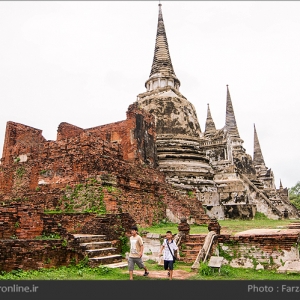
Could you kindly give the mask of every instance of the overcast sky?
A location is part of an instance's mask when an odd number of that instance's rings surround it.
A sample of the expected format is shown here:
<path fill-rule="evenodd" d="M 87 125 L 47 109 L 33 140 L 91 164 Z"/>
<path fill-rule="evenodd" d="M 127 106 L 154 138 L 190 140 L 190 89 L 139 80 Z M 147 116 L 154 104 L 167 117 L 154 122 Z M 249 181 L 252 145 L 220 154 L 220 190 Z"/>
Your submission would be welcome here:
<path fill-rule="evenodd" d="M 0 2 L 0 91 L 1 106 L 0 117 L 0 148 L 2 150 L 7 120 L 28 125 L 43 130 L 44 138 L 55 141 L 57 127 L 62 122 L 67 122 L 83 128 L 88 128 L 125 119 L 127 107 L 136 100 L 137 94 L 145 91 L 144 83 L 149 77 L 153 58 L 158 16 L 158 2 L 153 1 L 91 2 L 68 1 L 64 2 L 19 2 Z M 281 178 L 284 186 L 290 187 L 300 180 L 300 151 L 299 126 L 300 90 L 300 2 L 207 1 L 161 1 L 171 58 L 175 72 L 181 83 L 180 92 L 195 106 L 202 132 L 204 131 L 208 102 L 217 128 L 223 128 L 225 121 L 226 83 L 229 87 L 239 131 L 247 152 L 253 156 L 253 123 L 255 123 L 266 165 L 274 171 L 277 187 Z"/>

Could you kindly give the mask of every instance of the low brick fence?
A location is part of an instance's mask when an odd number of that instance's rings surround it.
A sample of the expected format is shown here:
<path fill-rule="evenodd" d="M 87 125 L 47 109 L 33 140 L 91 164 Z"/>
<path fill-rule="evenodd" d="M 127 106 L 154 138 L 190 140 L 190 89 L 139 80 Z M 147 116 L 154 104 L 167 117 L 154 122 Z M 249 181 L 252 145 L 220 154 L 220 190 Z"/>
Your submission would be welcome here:
<path fill-rule="evenodd" d="M 298 248 L 299 242 L 299 232 L 266 234 L 256 234 L 236 236 L 224 235 L 218 235 L 218 241 L 221 251 L 220 256 L 227 257 L 230 261 L 230 265 L 237 267 L 252 267 L 260 264 L 266 268 L 282 266 L 287 261 L 294 261 L 299 260 L 299 252 Z"/>

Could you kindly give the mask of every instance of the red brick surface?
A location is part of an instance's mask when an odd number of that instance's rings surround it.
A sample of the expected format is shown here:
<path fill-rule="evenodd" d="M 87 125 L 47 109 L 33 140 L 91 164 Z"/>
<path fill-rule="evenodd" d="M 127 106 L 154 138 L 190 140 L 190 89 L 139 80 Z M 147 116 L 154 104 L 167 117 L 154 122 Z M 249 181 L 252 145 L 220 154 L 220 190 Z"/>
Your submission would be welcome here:
<path fill-rule="evenodd" d="M 67 185 L 73 187 L 80 183 L 84 183 L 90 178 L 100 179 L 106 176 L 114 178 L 113 186 L 120 190 L 118 194 L 104 192 L 104 201 L 108 212 L 112 213 L 121 212 L 128 213 L 135 219 L 138 224 L 147 225 L 160 220 L 166 218 L 166 208 L 170 209 L 176 217 L 194 217 L 197 223 L 209 223 L 209 217 L 205 214 L 201 203 L 195 198 L 184 196 L 173 189 L 170 185 L 166 183 L 164 174 L 156 169 L 155 122 L 152 115 L 145 113 L 134 104 L 129 107 L 126 120 L 88 129 L 82 129 L 67 123 L 61 123 L 58 129 L 58 141 L 45 141 L 40 130 L 8 121 L 2 163 L 0 170 L 0 201 L 6 203 L 15 201 L 40 207 L 41 211 L 45 209 L 54 210 L 64 193 Z M 27 159 L 24 163 L 16 159 L 21 155 L 26 155 Z M 22 217 L 25 219 L 26 211 Z"/>
<path fill-rule="evenodd" d="M 271 253 L 276 250 L 280 249 L 281 250 L 285 250 L 290 251 L 291 247 L 295 247 L 298 243 L 299 235 L 299 231 L 298 233 L 284 234 L 270 234 L 264 235 L 260 234 L 260 235 L 256 234 L 245 236 L 238 236 L 238 237 L 227 235 L 218 235 L 218 242 L 222 243 L 237 244 L 240 246 L 245 246 L 246 248 L 250 248 L 254 246 L 258 247 L 262 250 L 267 253 Z"/>

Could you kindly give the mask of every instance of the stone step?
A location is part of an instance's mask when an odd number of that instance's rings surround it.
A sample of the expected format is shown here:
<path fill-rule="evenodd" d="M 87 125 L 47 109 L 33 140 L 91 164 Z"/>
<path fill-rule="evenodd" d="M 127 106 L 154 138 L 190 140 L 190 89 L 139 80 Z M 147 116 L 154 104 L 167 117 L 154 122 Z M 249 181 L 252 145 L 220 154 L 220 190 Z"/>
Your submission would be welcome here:
<path fill-rule="evenodd" d="M 128 262 L 126 261 L 122 261 L 120 262 L 114 263 L 103 265 L 103 266 L 111 268 L 123 268 L 128 267 Z"/>
<path fill-rule="evenodd" d="M 197 256 L 199 252 L 199 250 L 195 249 L 189 250 L 191 249 L 186 249 L 181 251 L 185 256 L 186 257 L 192 256 L 196 255 Z"/>
<path fill-rule="evenodd" d="M 199 252 L 202 247 L 202 245 L 199 245 L 195 246 L 185 246 L 187 247 L 183 250 L 195 250 Z"/>
<path fill-rule="evenodd" d="M 114 254 L 116 255 L 111 255 L 99 257 L 95 257 L 89 258 L 89 264 L 90 266 L 94 266 L 108 264 L 120 262 L 122 261 L 122 255 Z"/>
<path fill-rule="evenodd" d="M 191 255 L 193 256 L 183 257 L 182 256 L 182 261 L 186 263 L 190 263 L 195 261 L 197 257 L 197 255 Z"/>
<path fill-rule="evenodd" d="M 298 225 L 288 225 L 287 228 L 290 229 L 300 229 L 300 224 Z"/>
<path fill-rule="evenodd" d="M 300 228 L 300 222 L 295 222 L 288 224 L 287 227 L 290 228 Z"/>
<path fill-rule="evenodd" d="M 102 241 L 100 242 L 92 242 L 86 243 L 82 243 L 79 245 L 87 250 L 94 249 L 99 249 L 99 247 L 102 248 L 107 247 L 111 247 L 112 242 L 110 241 Z"/>
<path fill-rule="evenodd" d="M 99 257 L 112 255 L 116 254 L 117 248 L 111 247 L 107 247 L 109 248 L 96 249 L 92 249 L 84 251 L 87 253 L 87 254 L 89 258 L 95 257 Z"/>
<path fill-rule="evenodd" d="M 100 235 L 84 234 L 73 234 L 75 240 L 79 240 L 80 243 L 84 243 L 97 242 L 104 241 L 106 237 L 105 235 Z"/>
<path fill-rule="evenodd" d="M 204 242 L 206 235 L 206 234 L 201 235 L 199 234 L 190 234 L 187 238 L 187 242 L 193 242 L 198 241 L 202 243 L 204 243 Z"/>
<path fill-rule="evenodd" d="M 186 248 L 182 250 L 198 250 L 198 251 L 202 248 L 203 244 L 204 243 L 194 242 L 187 242 L 186 244 L 185 242 L 185 246 Z"/>

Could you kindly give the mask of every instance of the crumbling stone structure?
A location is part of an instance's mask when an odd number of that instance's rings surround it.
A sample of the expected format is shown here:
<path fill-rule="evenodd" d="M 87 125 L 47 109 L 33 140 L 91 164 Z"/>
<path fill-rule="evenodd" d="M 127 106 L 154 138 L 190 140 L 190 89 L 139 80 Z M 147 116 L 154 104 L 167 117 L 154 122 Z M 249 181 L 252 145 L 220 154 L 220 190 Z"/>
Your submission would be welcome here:
<path fill-rule="evenodd" d="M 186 241 L 187 237 L 188 238 L 190 231 L 190 225 L 188 223 L 186 218 L 182 218 L 180 221 L 180 223 L 178 225 L 178 233 L 180 237 L 182 242 Z"/>
<path fill-rule="evenodd" d="M 240 137 L 228 87 L 225 124 L 222 129 L 216 129 L 209 107 L 208 108 L 205 132 L 201 131 L 194 106 L 179 91 L 181 83 L 175 74 L 171 60 L 160 3 L 154 56 L 150 75 L 145 84 L 147 91 L 138 95 L 136 101 L 128 107 L 126 120 L 92 128 L 84 129 L 64 122 L 59 125 L 56 141 L 47 141 L 43 136 L 41 130 L 13 122 L 7 123 L 3 153 L 0 168 L 0 200 L 5 206 L 13 200 L 31 203 L 46 210 L 86 212 L 98 210 L 111 213 L 129 212 L 140 225 L 150 224 L 165 218 L 178 222 L 183 216 L 191 223 L 209 223 L 209 216 L 219 219 L 228 218 L 252 218 L 257 211 L 265 213 L 269 218 L 298 217 L 298 211 L 289 202 L 286 188 L 275 189 L 273 172 L 265 166 L 255 128 L 254 138 L 255 148 L 253 159 L 243 148 L 243 141 Z M 92 199 L 98 200 L 94 206 Z"/>
<path fill-rule="evenodd" d="M 18 202 L 29 205 L 23 214 L 19 207 L 11 222 L 5 222 L 11 226 L 18 222 L 21 228 L 28 227 L 29 231 L 37 226 L 33 218 L 27 222 L 26 215 L 32 215 L 39 207 L 44 211 L 73 212 L 130 213 L 137 223 L 144 226 L 168 218 L 177 222 L 182 216 L 197 223 L 209 223 L 209 217 L 205 214 L 201 203 L 192 195 L 182 195 L 166 182 L 164 173 L 156 169 L 157 160 L 156 153 L 156 129 L 153 115 L 139 109 L 135 103 L 129 107 L 126 120 L 93 128 L 83 129 L 63 122 L 58 126 L 57 141 L 47 141 L 42 135 L 41 130 L 35 129 L 28 126 L 12 122 L 7 123 L 6 134 L 2 162 L 0 169 L 0 198 L 3 208 L 3 212 L 14 209 L 11 202 Z"/>
<path fill-rule="evenodd" d="M 243 147 L 243 141 L 240 136 L 238 129 L 228 85 L 227 86 L 226 114 L 224 127 L 217 130 L 208 105 L 205 132 L 201 131 L 194 106 L 179 92 L 180 82 L 175 74 L 170 55 L 161 9 L 161 3 L 159 6 L 158 25 L 153 62 L 149 78 L 145 84 L 147 91 L 138 95 L 137 100 L 138 106 L 155 115 L 157 137 L 156 141 L 158 161 L 158 168 L 166 174 L 167 180 L 176 188 L 182 192 L 195 192 L 198 198 L 207 209 L 207 214 L 218 219 L 229 218 L 253 218 L 257 211 L 264 213 L 270 218 L 276 219 L 284 217 L 284 211 L 288 211 L 289 218 L 298 218 L 299 214 L 297 210 L 289 201 L 286 193 L 283 189 L 277 190 L 275 186 L 273 172 L 265 166 L 257 135 L 256 129 L 254 127 L 254 154 L 252 158 Z"/>
<path fill-rule="evenodd" d="M 271 229 L 267 230 L 263 229 L 257 230 L 250 230 L 238 233 L 234 236 L 226 235 L 218 235 L 218 241 L 222 257 L 225 253 L 229 259 L 228 263 L 233 267 L 254 268 L 258 269 L 269 268 L 275 268 L 282 267 L 287 262 L 299 262 L 299 252 L 298 248 L 299 240 L 299 231 L 290 229 L 274 230 Z"/>
<path fill-rule="evenodd" d="M 138 106 L 155 115 L 157 137 L 156 141 L 159 169 L 165 173 L 169 182 L 180 190 L 193 192 L 195 190 L 206 199 L 217 197 L 217 190 L 213 178 L 213 170 L 209 163 L 208 159 L 200 146 L 200 139 L 201 131 L 194 106 L 179 92 L 180 82 L 176 76 L 174 71 L 169 52 L 167 40 L 160 3 L 159 10 L 158 23 L 156 41 L 153 62 L 149 79 L 145 83 L 148 92 L 139 94 L 137 98 Z"/>
<path fill-rule="evenodd" d="M 28 205 L 17 203 L 0 209 L 1 236 L 0 251 L 0 271 L 10 271 L 16 269 L 30 269 L 49 268 L 57 266 L 68 265 L 71 263 L 77 263 L 86 256 L 85 249 L 80 244 L 80 240 L 73 237 L 77 233 L 100 236 L 105 238 L 106 243 L 110 243 L 120 254 L 121 250 L 121 242 L 119 237 L 124 235 L 128 229 L 136 222 L 128 213 L 102 215 L 102 217 L 93 213 L 76 213 L 50 214 L 44 213 L 41 209 L 38 211 Z M 20 213 L 27 211 L 27 218 L 20 217 Z M 7 219 L 14 221 L 18 219 L 13 225 L 18 224 L 11 227 Z M 29 220 L 28 226 L 24 226 L 24 222 Z M 45 238 L 53 235 L 52 239 Z M 107 250 L 112 251 L 112 249 Z"/>

